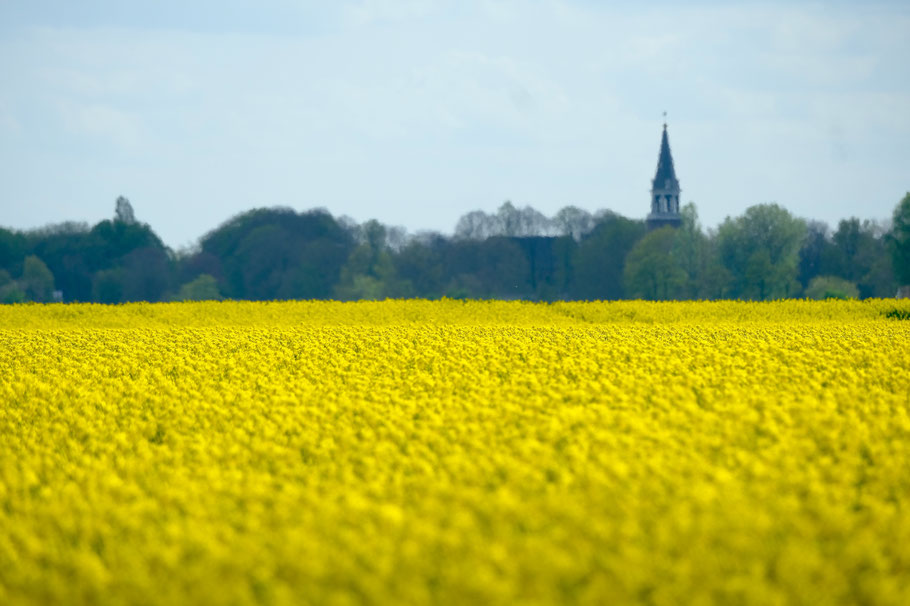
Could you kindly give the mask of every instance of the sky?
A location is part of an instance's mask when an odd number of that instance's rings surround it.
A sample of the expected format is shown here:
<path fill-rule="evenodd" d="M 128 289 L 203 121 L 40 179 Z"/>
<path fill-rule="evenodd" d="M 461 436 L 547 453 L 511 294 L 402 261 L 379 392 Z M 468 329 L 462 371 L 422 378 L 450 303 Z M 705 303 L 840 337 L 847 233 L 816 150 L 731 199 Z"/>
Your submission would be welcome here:
<path fill-rule="evenodd" d="M 712 1 L 605 2 L 590 0 L 346 0 L 322 1 L 160 0 L 156 2 L 0 0 L 0 225 L 22 229 L 69 221 L 95 222 L 112 217 L 117 196 L 129 197 L 139 221 L 148 222 L 169 246 L 183 248 L 238 213 L 257 207 L 325 208 L 335 215 L 451 234 L 459 217 L 472 210 L 494 211 L 506 200 L 551 214 L 568 205 L 642 218 L 647 214 L 664 116 L 684 202 L 694 201 L 707 228 L 758 203 L 776 202 L 800 216 L 835 224 L 844 217 L 885 220 L 910 187 L 910 7 L 906 1 L 740 3 Z"/>

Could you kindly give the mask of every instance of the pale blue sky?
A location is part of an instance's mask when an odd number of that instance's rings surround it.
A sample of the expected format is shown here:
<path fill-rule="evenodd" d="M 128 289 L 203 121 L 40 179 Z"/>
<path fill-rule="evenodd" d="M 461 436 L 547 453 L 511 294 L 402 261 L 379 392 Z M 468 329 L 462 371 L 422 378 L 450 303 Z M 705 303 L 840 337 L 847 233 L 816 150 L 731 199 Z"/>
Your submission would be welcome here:
<path fill-rule="evenodd" d="M 318 2 L 264 1 L 0 1 L 0 225 L 25 228 L 66 220 L 94 222 L 112 216 L 116 196 L 129 196 L 140 220 L 150 223 L 170 246 L 185 246 L 236 213 L 259 206 L 326 207 L 334 214 L 450 233 L 460 215 L 475 209 L 494 211 L 505 199 L 551 214 L 570 203 L 591 210 L 606 208 L 637 218 L 647 213 L 664 109 L 684 201 L 695 201 L 708 227 L 757 203 L 777 201 L 798 215 L 833 222 L 848 216 L 885 219 L 910 185 L 910 2 L 655 3 L 552 0 L 352 1 Z"/>

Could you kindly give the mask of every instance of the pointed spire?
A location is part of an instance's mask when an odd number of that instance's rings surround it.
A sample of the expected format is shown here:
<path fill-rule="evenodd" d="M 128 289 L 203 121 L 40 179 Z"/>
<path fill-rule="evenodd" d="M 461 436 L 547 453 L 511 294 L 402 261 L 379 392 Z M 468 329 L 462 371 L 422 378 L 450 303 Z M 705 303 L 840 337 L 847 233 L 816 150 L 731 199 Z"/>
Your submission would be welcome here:
<path fill-rule="evenodd" d="M 653 188 L 663 188 L 667 187 L 674 188 L 678 187 L 673 161 L 668 140 L 667 128 L 667 124 L 664 122 L 659 157 L 656 173 L 653 182 Z"/>
<path fill-rule="evenodd" d="M 650 207 L 651 211 L 647 218 L 647 226 L 652 229 L 666 225 L 677 226 L 681 225 L 681 217 L 679 211 L 680 186 L 676 176 L 669 144 L 666 120 L 666 112 L 664 112 L 664 121 L 657 169 L 652 184 Z"/>

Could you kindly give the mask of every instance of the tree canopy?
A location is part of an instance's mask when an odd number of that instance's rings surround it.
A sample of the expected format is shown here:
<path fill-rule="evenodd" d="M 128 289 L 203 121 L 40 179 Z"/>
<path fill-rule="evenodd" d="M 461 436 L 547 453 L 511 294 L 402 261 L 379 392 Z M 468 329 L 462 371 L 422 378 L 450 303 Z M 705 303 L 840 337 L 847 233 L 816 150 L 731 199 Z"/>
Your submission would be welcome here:
<path fill-rule="evenodd" d="M 130 201 L 122 196 L 115 201 L 113 217 L 91 225 L 69 222 L 27 231 L 0 228 L 0 302 L 93 301 L 106 302 L 220 299 L 378 299 L 394 297 L 502 298 L 546 301 L 637 298 L 654 299 L 700 299 L 737 298 L 761 300 L 785 297 L 892 297 L 898 286 L 910 284 L 910 197 L 909 193 L 896 205 L 891 226 L 850 216 L 832 228 L 821 222 L 798 218 L 777 204 L 756 204 L 712 230 L 702 229 L 694 203 L 683 205 L 681 226 L 648 231 L 644 222 L 607 211 L 591 213 L 569 205 L 549 217 L 533 208 L 505 202 L 494 212 L 474 211 L 461 217 L 452 236 L 432 232 L 412 234 L 372 219 L 361 224 L 319 208 L 302 212 L 282 207 L 258 208 L 234 216 L 203 236 L 193 249 L 175 251 L 167 248 L 149 225 L 140 221 Z"/>

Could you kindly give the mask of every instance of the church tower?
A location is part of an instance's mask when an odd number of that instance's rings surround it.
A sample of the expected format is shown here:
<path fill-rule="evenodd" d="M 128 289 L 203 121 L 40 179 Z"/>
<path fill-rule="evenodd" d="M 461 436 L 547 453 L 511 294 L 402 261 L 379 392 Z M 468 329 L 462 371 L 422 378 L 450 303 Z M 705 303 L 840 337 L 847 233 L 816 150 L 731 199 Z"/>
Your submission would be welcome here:
<path fill-rule="evenodd" d="M 676 227 L 683 223 L 679 211 L 680 185 L 676 177 L 667 134 L 667 124 L 664 123 L 656 174 L 652 182 L 651 199 L 651 211 L 647 217 L 646 222 L 649 229 L 654 229 L 668 225 Z"/>

